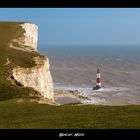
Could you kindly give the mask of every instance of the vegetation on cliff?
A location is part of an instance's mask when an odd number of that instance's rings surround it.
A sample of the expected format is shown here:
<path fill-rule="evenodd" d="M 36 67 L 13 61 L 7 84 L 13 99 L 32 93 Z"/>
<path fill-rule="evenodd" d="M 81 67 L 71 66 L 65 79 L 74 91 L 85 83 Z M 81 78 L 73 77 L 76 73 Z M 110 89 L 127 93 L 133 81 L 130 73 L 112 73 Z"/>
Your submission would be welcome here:
<path fill-rule="evenodd" d="M 13 22 L 0 22 L 0 61 L 0 100 L 5 100 L 13 98 L 30 98 L 29 93 L 31 91 L 22 87 L 17 86 L 13 84 L 11 84 L 11 81 L 7 79 L 10 72 L 9 70 L 16 66 L 27 67 L 31 67 L 35 65 L 34 60 L 33 62 L 33 57 L 38 55 L 37 53 L 33 52 L 24 52 L 10 48 L 9 49 L 9 44 L 13 39 L 17 38 L 24 32 L 20 26 L 18 25 L 21 23 Z M 8 57 L 9 64 L 5 64 L 7 63 L 7 59 Z"/>

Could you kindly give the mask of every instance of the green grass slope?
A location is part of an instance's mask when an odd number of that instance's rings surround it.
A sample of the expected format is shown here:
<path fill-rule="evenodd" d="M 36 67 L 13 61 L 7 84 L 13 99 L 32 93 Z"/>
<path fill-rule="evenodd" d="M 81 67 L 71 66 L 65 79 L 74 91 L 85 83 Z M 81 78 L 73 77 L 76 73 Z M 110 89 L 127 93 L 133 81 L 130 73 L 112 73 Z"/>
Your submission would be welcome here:
<path fill-rule="evenodd" d="M 123 129 L 130 128 L 140 128 L 140 106 L 132 105 L 134 106 L 106 106 L 84 105 L 80 106 L 74 105 L 50 106 L 50 105 L 25 102 L 17 103 L 13 103 L 15 102 L 8 100 L 10 101 L 0 102 L 0 128 L 36 128 L 57 129 L 67 129 L 65 128 L 73 129 L 77 128 L 78 129 L 101 129 L 110 128 L 108 129 L 117 128 Z"/>

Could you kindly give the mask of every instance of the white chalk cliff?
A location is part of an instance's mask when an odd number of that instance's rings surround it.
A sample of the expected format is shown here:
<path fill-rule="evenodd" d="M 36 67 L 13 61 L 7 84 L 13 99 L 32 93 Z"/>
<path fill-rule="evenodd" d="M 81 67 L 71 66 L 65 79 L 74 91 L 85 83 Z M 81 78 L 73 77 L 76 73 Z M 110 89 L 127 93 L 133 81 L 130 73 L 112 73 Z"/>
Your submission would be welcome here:
<path fill-rule="evenodd" d="M 24 30 L 23 34 L 19 37 L 15 39 L 14 38 L 10 44 L 10 47 L 16 49 L 24 51 L 37 51 L 37 47 L 38 35 L 38 26 L 34 24 L 30 23 L 21 23 L 23 24 L 19 24 Z M 16 44 L 18 45 L 15 45 Z"/>
<path fill-rule="evenodd" d="M 22 28 L 25 30 L 23 39 L 21 40 L 23 40 L 23 44 L 26 46 L 30 46 L 28 47 L 35 51 L 37 51 L 37 47 L 38 33 L 38 26 L 34 24 L 28 23 L 23 23 L 25 24 L 21 24 Z"/>
<path fill-rule="evenodd" d="M 42 57 L 38 56 L 33 58 L 36 64 L 37 65 L 31 68 L 25 68 L 18 66 L 16 67 L 12 70 L 14 79 L 21 83 L 24 87 L 31 87 L 40 92 L 41 95 L 45 98 L 46 98 L 50 99 L 54 101 L 54 92 L 53 83 L 49 67 L 50 67 L 49 61 L 47 57 Z M 37 32 L 38 27 L 34 24 L 30 23 L 22 23 L 24 24 L 20 24 L 20 25 L 24 30 L 25 31 L 22 38 L 20 35 L 19 39 L 20 40 L 16 39 L 16 42 L 18 42 L 20 48 L 21 45 L 24 50 L 24 51 L 28 51 L 32 50 L 37 51 L 37 42 L 38 30 Z M 15 49 L 19 49 L 16 47 L 14 48 L 13 44 L 12 47 Z M 26 46 L 24 48 L 23 47 Z"/>

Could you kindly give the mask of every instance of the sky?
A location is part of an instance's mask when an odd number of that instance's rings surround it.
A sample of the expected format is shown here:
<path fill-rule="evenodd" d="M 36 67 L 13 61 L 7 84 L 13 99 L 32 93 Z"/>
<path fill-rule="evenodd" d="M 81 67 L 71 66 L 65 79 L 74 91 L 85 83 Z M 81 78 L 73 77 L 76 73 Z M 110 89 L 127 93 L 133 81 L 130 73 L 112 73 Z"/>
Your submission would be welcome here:
<path fill-rule="evenodd" d="M 37 24 L 39 29 L 39 39 L 38 43 L 41 45 L 69 45 L 67 46 L 74 45 L 104 45 L 104 46 L 108 45 L 112 46 L 119 45 L 140 45 L 140 8 L 0 8 L 0 21 L 6 21 L 31 22 Z"/>

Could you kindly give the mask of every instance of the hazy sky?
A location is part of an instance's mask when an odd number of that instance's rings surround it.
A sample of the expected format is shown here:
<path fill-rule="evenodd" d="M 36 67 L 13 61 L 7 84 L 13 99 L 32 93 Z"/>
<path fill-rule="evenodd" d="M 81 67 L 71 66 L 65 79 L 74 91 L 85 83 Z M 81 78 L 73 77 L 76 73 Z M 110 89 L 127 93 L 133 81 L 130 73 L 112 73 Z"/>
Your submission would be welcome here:
<path fill-rule="evenodd" d="M 54 45 L 94 45 L 92 44 L 101 45 L 140 45 L 140 8 L 0 8 L 0 21 L 23 21 L 32 22 L 38 25 L 39 29 L 39 44 Z"/>

